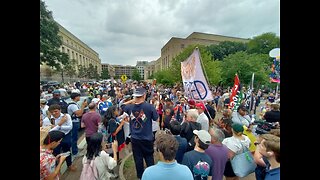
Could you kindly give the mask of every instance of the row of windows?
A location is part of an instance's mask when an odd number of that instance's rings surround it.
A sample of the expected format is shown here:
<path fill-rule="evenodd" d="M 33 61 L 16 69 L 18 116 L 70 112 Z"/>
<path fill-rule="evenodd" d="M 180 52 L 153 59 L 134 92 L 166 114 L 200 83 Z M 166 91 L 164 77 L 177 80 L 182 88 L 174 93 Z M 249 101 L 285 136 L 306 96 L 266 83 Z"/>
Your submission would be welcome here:
<path fill-rule="evenodd" d="M 95 56 L 94 54 L 87 50 L 80 45 L 79 46 L 76 42 L 74 43 L 70 38 L 70 42 L 69 39 L 67 37 L 63 37 L 65 43 L 70 46 L 76 49 L 77 50 L 78 50 L 89 57 L 94 58 Z"/>

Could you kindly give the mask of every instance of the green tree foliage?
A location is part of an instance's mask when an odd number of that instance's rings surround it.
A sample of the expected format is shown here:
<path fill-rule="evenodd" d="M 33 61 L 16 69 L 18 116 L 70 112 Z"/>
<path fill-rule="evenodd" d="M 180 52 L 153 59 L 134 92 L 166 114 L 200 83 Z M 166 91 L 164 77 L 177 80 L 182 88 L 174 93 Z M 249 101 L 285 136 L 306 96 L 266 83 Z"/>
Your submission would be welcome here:
<path fill-rule="evenodd" d="M 83 78 L 87 77 L 87 68 L 85 66 L 79 65 L 78 68 L 79 68 L 78 71 L 78 76 L 79 78 Z"/>
<path fill-rule="evenodd" d="M 62 44 L 62 42 L 61 38 L 58 34 L 59 29 L 57 24 L 54 20 L 52 14 L 52 12 L 47 10 L 46 7 L 45 3 L 41 0 L 40 1 L 40 65 L 45 64 L 58 70 L 62 67 L 60 66 L 67 64 L 69 59 L 67 54 L 61 52 L 59 49 Z"/>
<path fill-rule="evenodd" d="M 141 79 L 140 74 L 138 70 L 139 69 L 134 69 L 134 71 L 133 71 L 131 76 L 133 80 L 140 81 Z"/>
<path fill-rule="evenodd" d="M 101 79 L 110 79 L 110 76 L 107 68 L 103 70 L 102 69 L 101 75 Z"/>
<path fill-rule="evenodd" d="M 73 77 L 76 75 L 76 60 L 74 59 L 70 60 L 69 61 L 66 65 L 63 66 L 64 71 L 66 74 L 68 76 L 72 78 Z"/>
<path fill-rule="evenodd" d="M 230 54 L 233 54 L 240 51 L 245 51 L 247 50 L 247 46 L 245 43 L 237 42 L 226 41 L 222 42 L 217 45 L 211 45 L 207 47 L 208 51 L 212 54 L 213 59 L 218 60 L 224 60 L 222 59 Z"/>
<path fill-rule="evenodd" d="M 246 86 L 251 82 L 252 73 L 255 73 L 255 78 L 254 80 L 256 84 L 258 82 L 262 84 L 268 83 L 269 79 L 270 68 L 269 68 L 271 63 L 268 55 L 266 54 L 249 54 L 245 52 L 238 52 L 230 55 L 223 59 L 222 67 L 223 71 L 222 72 L 222 81 L 224 85 L 233 86 L 235 74 L 238 73 L 239 79 L 240 79 L 240 83 Z"/>
<path fill-rule="evenodd" d="M 251 40 L 249 41 L 247 45 L 248 47 L 248 53 L 253 54 L 251 53 L 264 54 L 269 54 L 270 50 L 274 49 L 275 48 L 279 48 L 280 46 L 280 38 L 275 35 L 277 34 L 273 33 L 269 32 L 270 33 L 265 33 L 261 35 L 255 37 Z"/>
<path fill-rule="evenodd" d="M 76 60 L 73 59 L 68 61 L 67 62 L 66 64 L 62 64 L 59 69 L 54 69 L 55 74 L 56 73 L 59 73 L 61 75 L 62 81 L 63 83 L 64 81 L 64 79 L 65 75 L 66 75 L 72 78 L 73 77 L 76 75 L 75 64 L 76 66 Z M 66 53 L 65 55 L 67 55 Z"/>
<path fill-rule="evenodd" d="M 95 80 L 99 79 L 99 75 L 98 73 L 97 66 L 92 66 L 94 65 L 90 63 L 88 68 L 86 68 L 86 77 L 90 79 L 97 79 Z"/>
<path fill-rule="evenodd" d="M 174 79 L 174 77 L 173 79 L 170 71 L 171 70 L 166 69 L 168 70 L 157 71 L 159 72 L 154 73 L 154 77 L 157 81 L 157 85 L 158 83 L 169 86 L 173 86 L 175 82 Z"/>

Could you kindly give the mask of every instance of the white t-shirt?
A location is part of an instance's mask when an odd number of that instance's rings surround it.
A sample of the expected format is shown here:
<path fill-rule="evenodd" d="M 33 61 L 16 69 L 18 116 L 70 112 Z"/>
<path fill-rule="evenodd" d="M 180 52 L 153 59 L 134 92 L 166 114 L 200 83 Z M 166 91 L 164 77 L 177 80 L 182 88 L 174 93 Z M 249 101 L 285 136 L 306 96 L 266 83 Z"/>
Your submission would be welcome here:
<path fill-rule="evenodd" d="M 245 138 L 242 140 L 238 139 L 233 136 L 228 138 L 225 138 L 222 142 L 222 144 L 226 145 L 230 150 L 237 154 L 242 153 L 244 148 L 247 147 L 249 149 L 251 141 L 250 140 L 247 136 L 243 135 L 241 135 Z"/>
<path fill-rule="evenodd" d="M 110 179 L 111 176 L 112 178 L 112 173 L 111 175 L 108 171 L 113 169 L 117 164 L 117 162 L 104 151 L 101 151 L 100 155 L 96 157 L 95 158 L 94 163 L 95 161 L 95 165 L 98 171 L 99 177 L 98 179 L 105 180 Z M 82 164 L 86 163 L 87 162 L 87 158 L 85 155 L 82 160 Z"/>

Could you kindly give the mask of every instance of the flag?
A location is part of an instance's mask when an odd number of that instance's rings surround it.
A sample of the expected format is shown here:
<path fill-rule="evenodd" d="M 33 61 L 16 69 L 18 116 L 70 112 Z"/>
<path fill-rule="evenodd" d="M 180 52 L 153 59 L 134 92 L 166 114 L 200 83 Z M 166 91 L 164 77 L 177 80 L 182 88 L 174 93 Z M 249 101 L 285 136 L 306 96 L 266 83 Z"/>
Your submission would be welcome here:
<path fill-rule="evenodd" d="M 198 49 L 196 48 L 193 52 L 185 61 L 181 62 L 181 74 L 185 92 L 186 97 L 188 97 L 188 99 L 201 100 L 199 101 L 208 100 L 212 100 L 213 98 L 207 82 L 204 76 L 203 70 L 201 66 L 200 58 L 200 53 Z"/>
<path fill-rule="evenodd" d="M 237 93 L 239 90 L 240 81 L 237 74 L 236 73 L 234 80 L 234 85 L 231 92 L 229 107 L 230 109 L 234 109 L 233 108 L 237 100 L 237 96 L 236 98 Z"/>
<path fill-rule="evenodd" d="M 250 113 L 251 111 L 251 107 L 253 102 L 252 101 L 253 84 L 254 78 L 254 72 L 252 75 L 251 83 L 246 94 L 245 105 L 249 111 Z"/>

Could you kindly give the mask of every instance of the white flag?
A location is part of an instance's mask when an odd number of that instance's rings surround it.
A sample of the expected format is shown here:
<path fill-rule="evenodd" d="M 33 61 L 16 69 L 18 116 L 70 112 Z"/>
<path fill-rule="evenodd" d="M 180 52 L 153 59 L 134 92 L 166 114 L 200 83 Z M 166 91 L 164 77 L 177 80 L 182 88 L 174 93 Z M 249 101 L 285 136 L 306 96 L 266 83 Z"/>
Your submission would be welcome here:
<path fill-rule="evenodd" d="M 198 100 L 211 100 L 213 99 L 212 94 L 209 88 L 202 69 L 200 59 L 200 53 L 198 49 L 195 49 L 193 52 L 185 61 L 181 62 L 181 74 L 185 92 L 187 97 L 191 99 Z"/>

